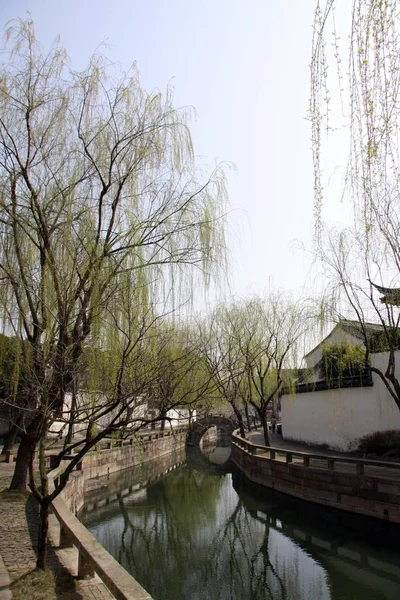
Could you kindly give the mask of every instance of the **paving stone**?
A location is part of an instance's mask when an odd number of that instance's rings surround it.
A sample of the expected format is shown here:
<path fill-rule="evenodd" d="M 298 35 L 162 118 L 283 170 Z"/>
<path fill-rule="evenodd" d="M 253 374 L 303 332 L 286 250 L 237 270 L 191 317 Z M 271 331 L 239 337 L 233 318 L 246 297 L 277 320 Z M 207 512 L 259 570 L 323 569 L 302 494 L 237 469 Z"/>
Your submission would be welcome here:
<path fill-rule="evenodd" d="M 0 557 L 0 600 L 11 600 L 12 596 L 9 588 L 10 582 L 10 578 L 1 556 Z"/>
<path fill-rule="evenodd" d="M 36 562 L 36 556 L 35 549 L 37 545 L 38 507 L 32 496 L 27 499 L 16 500 L 12 502 L 0 501 L 0 600 L 11 600 L 12 596 L 8 587 L 8 578 L 12 582 L 35 568 Z M 113 600 L 114 598 L 100 579 L 96 576 L 93 580 L 75 581 L 75 591 L 77 599 L 88 600 Z M 51 543 L 49 547 L 47 565 L 53 570 L 61 569 L 65 571 L 67 566 L 73 577 L 76 573 L 70 567 L 70 563 L 65 563 Z M 9 487 L 15 464 L 0 463 L 0 491 Z"/>

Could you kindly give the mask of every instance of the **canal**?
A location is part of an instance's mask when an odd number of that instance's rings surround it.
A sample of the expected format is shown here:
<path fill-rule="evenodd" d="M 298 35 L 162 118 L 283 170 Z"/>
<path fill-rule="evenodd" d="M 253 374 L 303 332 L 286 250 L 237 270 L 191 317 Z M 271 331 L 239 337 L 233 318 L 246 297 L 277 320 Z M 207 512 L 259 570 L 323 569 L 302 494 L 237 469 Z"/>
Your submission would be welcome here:
<path fill-rule="evenodd" d="M 104 483 L 104 488 L 88 493 L 80 519 L 103 545 L 140 583 L 157 600 L 398 600 L 400 596 L 400 543 L 387 536 L 373 537 L 368 524 L 357 531 L 339 524 L 333 513 L 303 503 L 298 504 L 274 497 L 267 491 L 250 493 L 223 464 L 227 454 L 226 448 L 220 448 L 207 457 L 194 448 L 185 456 L 181 454 L 131 472 L 123 472 Z"/>

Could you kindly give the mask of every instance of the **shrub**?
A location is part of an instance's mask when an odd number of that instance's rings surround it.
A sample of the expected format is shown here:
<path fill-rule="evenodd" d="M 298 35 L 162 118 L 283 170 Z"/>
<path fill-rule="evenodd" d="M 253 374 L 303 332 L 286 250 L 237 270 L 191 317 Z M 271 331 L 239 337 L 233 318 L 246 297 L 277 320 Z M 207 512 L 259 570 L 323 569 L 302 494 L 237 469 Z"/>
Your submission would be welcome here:
<path fill-rule="evenodd" d="M 371 352 L 380 352 L 392 350 L 400 350 L 400 334 L 399 329 L 395 329 L 392 327 L 387 327 L 386 331 L 377 331 L 369 336 L 369 347 Z"/>
<path fill-rule="evenodd" d="M 400 430 L 388 430 L 384 431 L 380 431 L 363 436 L 358 443 L 358 451 L 364 454 L 374 454 L 380 456 L 390 452 L 390 454 L 400 454 Z"/>
<path fill-rule="evenodd" d="M 322 352 L 322 356 L 320 364 L 320 376 L 328 382 L 334 380 L 339 380 L 348 377 L 361 376 L 366 372 L 365 357 L 365 350 L 363 346 L 359 345 L 354 346 L 347 343 L 328 344 L 323 347 Z"/>

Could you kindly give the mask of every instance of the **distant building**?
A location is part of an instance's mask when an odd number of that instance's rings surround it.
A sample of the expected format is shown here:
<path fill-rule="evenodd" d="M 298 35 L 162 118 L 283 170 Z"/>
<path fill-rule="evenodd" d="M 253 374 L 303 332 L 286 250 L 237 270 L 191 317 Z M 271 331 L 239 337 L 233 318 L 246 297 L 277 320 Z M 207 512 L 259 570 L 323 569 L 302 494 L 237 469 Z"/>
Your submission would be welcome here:
<path fill-rule="evenodd" d="M 326 445 L 331 448 L 343 451 L 354 449 L 361 437 L 374 432 L 400 428 L 400 412 L 382 380 L 376 373 L 369 373 L 335 382 L 328 382 L 323 379 L 320 369 L 323 349 L 325 345 L 346 343 L 352 345 L 364 344 L 365 339 L 371 340 L 384 331 L 383 325 L 371 323 L 361 324 L 356 321 L 343 320 L 334 327 L 327 337 L 304 357 L 307 367 L 293 372 L 291 385 L 287 385 L 281 398 L 282 414 L 282 432 L 284 438 L 312 444 Z M 387 351 L 372 352 L 370 356 L 371 365 L 385 372 L 389 354 Z M 396 351 L 396 375 L 400 380 L 400 351 Z"/>

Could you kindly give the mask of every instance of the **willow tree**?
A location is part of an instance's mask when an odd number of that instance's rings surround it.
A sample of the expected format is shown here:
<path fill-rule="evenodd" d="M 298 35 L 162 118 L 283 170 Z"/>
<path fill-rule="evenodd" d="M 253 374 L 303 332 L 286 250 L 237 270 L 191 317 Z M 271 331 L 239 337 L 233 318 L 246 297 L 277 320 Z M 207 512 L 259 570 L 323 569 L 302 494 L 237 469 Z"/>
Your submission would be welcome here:
<path fill-rule="evenodd" d="M 272 294 L 265 298 L 255 298 L 248 301 L 241 306 L 240 327 L 240 334 L 238 338 L 238 351 L 243 370 L 243 374 L 239 387 L 239 393 L 244 403 L 250 406 L 260 421 L 263 428 L 265 444 L 269 446 L 269 438 L 267 420 L 268 409 L 272 409 L 274 415 L 285 384 L 287 370 L 295 367 L 298 359 L 297 352 L 301 340 L 307 326 L 307 321 L 304 308 L 290 300 L 282 294 Z"/>
<path fill-rule="evenodd" d="M 396 0 L 353 0 L 347 4 L 328 0 L 318 3 L 315 15 L 311 70 L 311 91 L 310 114 L 312 129 L 315 193 L 315 204 L 319 242 L 317 252 L 328 269 L 328 276 L 334 289 L 334 312 L 358 319 L 366 350 L 365 364 L 368 365 L 370 351 L 384 350 L 388 352 L 386 366 L 375 370 L 400 408 L 400 381 L 396 366 L 396 353 L 398 349 L 399 303 L 395 297 L 398 286 L 400 263 L 400 152 L 398 134 L 400 115 L 398 96 L 400 81 L 400 6 Z M 353 209 L 353 224 L 345 231 L 327 232 L 323 230 L 321 215 L 324 201 L 323 168 L 332 143 L 342 143 L 343 153 L 348 148 L 343 196 Z M 379 348 L 368 332 L 368 321 L 380 324 L 381 329 Z"/>
<path fill-rule="evenodd" d="M 189 294 L 194 280 L 200 275 L 206 282 L 220 264 L 224 243 L 223 203 L 225 198 L 223 174 L 218 168 L 208 179 L 201 181 L 197 177 L 189 128 L 187 111 L 174 109 L 170 91 L 150 94 L 141 88 L 136 70 L 122 73 L 102 56 L 94 55 L 83 72 L 72 71 L 65 50 L 56 43 L 47 53 L 36 39 L 32 21 L 17 20 L 6 31 L 0 76 L 0 295 L 3 329 L 28 345 L 32 356 L 26 379 L 28 387 L 28 407 L 12 485 L 13 489 L 25 488 L 27 470 L 38 442 L 46 436 L 50 421 L 61 411 L 65 394 L 73 385 L 84 348 L 100 339 L 105 315 L 125 273 L 132 273 L 131 286 L 146 286 L 147 294 L 172 295 L 175 301 L 181 291 Z"/>
<path fill-rule="evenodd" d="M 193 330 L 187 323 L 182 324 L 176 323 L 165 323 L 157 329 L 149 361 L 153 366 L 152 381 L 149 396 L 152 400 L 152 405 L 161 416 L 161 428 L 164 429 L 165 425 L 171 418 L 169 411 L 174 410 L 174 419 L 179 418 L 191 420 L 195 410 L 210 402 L 214 397 L 215 389 L 212 376 L 207 369 L 197 340 Z M 181 417 L 177 416 L 181 410 Z"/>
<path fill-rule="evenodd" d="M 119 441 L 127 437 L 132 438 L 142 429 L 160 422 L 177 403 L 176 392 L 162 398 L 154 396 L 154 391 L 163 380 L 153 356 L 155 347 L 162 347 L 165 341 L 166 317 L 149 302 L 148 285 L 139 285 L 136 275 L 130 270 L 122 274 L 102 315 L 103 320 L 100 332 L 92 331 L 73 373 L 73 381 L 69 392 L 65 398 L 62 412 L 48 411 L 44 414 L 49 435 L 47 439 L 43 436 L 39 440 L 39 485 L 32 460 L 29 464 L 30 487 L 40 506 L 37 567 L 45 567 L 46 557 L 49 507 L 52 501 L 64 488 L 71 472 L 90 450 L 94 448 L 107 436 Z M 45 455 L 48 448 L 52 450 L 52 466 L 58 467 L 67 454 L 70 458 L 53 487 L 49 486 Z M 180 332 L 176 327 L 174 331 L 169 330 L 168 344 L 176 348 L 180 341 Z M 64 444 L 61 449 L 53 443 L 68 429 L 74 428 L 74 436 L 65 436 Z M 163 364 L 165 371 L 175 371 L 176 359 L 173 352 L 168 365 L 166 356 Z M 179 404 L 192 406 L 193 398 L 181 395 Z"/>
<path fill-rule="evenodd" d="M 10 337 L 0 334 L 0 409 L 4 416 L 8 414 L 8 431 L 5 442 L 3 447 L 2 454 L 7 454 L 7 451 L 12 450 L 17 435 L 23 423 L 24 415 L 24 411 L 17 408 L 16 403 L 17 395 L 22 409 L 25 407 L 25 389 L 24 384 L 26 367 L 29 365 L 29 352 L 26 347 L 21 351 L 20 339 L 14 337 Z"/>
<path fill-rule="evenodd" d="M 267 418 L 268 410 L 277 403 L 286 381 L 286 369 L 296 365 L 298 347 L 307 326 L 307 321 L 304 307 L 292 302 L 282 294 L 272 294 L 265 298 L 258 297 L 242 301 L 230 306 L 220 306 L 211 318 L 207 328 L 203 328 L 203 346 L 205 359 L 219 393 L 231 406 L 239 423 L 240 431 L 244 437 L 244 416 L 250 429 L 250 411 L 257 416 L 263 428 L 265 443 L 269 444 Z"/>
<path fill-rule="evenodd" d="M 244 406 L 238 390 L 243 377 L 243 368 L 238 351 L 238 339 L 240 332 L 238 325 L 240 312 L 235 305 L 229 306 L 224 304 L 214 309 L 216 310 L 199 324 L 199 336 L 201 351 L 205 365 L 215 386 L 215 403 L 221 400 L 230 406 L 238 422 L 241 436 L 245 436 L 244 414 L 247 410 L 247 406 Z"/>

